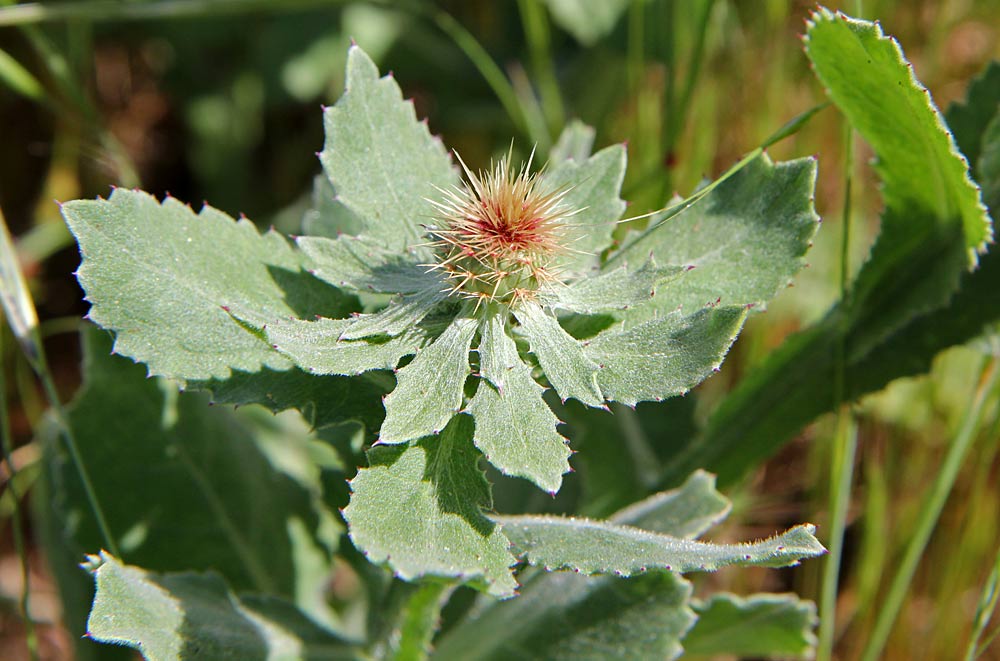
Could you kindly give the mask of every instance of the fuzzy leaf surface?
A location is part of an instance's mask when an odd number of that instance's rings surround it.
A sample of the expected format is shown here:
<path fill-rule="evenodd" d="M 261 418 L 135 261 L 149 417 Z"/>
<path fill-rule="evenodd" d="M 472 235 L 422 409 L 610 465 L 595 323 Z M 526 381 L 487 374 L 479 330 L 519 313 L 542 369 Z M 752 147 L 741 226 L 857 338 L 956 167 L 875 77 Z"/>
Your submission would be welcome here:
<path fill-rule="evenodd" d="M 349 50 L 345 93 L 325 114 L 326 141 L 320 159 L 326 173 L 338 194 L 338 200 L 359 217 L 364 224 L 366 235 L 399 252 L 421 242 L 422 224 L 433 214 L 433 207 L 424 199 L 436 197 L 435 187 L 446 188 L 457 183 L 457 175 L 443 145 L 429 133 L 426 124 L 418 122 L 411 102 L 403 100 L 400 88 L 391 76 L 380 77 L 376 66 L 358 46 Z"/>
<path fill-rule="evenodd" d="M 394 336 L 404 333 L 420 323 L 433 309 L 436 303 L 445 296 L 437 287 L 431 287 L 390 302 L 385 308 L 375 313 L 359 315 L 353 319 L 351 324 L 347 325 L 341 335 L 342 339 L 353 340 L 378 336 Z"/>
<path fill-rule="evenodd" d="M 675 658 L 681 654 L 681 638 L 694 621 L 695 615 L 688 606 L 691 590 L 690 584 L 674 572 L 657 572 L 629 578 L 591 577 L 565 572 L 540 573 L 528 578 L 517 599 L 492 603 L 447 633 L 437 644 L 437 652 L 441 659 L 479 658 L 494 659 L 517 658 Z M 679 488 L 658 494 L 617 513 L 612 519 L 620 524 L 643 525 L 661 533 L 689 539 L 697 536 L 722 519 L 729 510 L 729 502 L 714 489 L 714 477 L 698 471 Z M 597 656 L 588 656 L 587 650 L 597 650 Z"/>
<path fill-rule="evenodd" d="M 296 239 L 297 246 L 316 264 L 312 271 L 317 277 L 336 286 L 362 292 L 411 294 L 430 288 L 442 289 L 446 286 L 425 267 L 419 266 L 415 256 L 400 255 L 383 247 L 380 241 L 364 236 L 344 236 L 335 239 L 305 236 Z"/>
<path fill-rule="evenodd" d="M 324 237 L 334 239 L 342 234 L 354 235 L 363 231 L 364 226 L 360 219 L 337 199 L 337 194 L 329 180 L 325 175 L 318 175 L 313 179 L 312 204 L 304 213 L 302 223 L 302 233 L 307 236 Z"/>
<path fill-rule="evenodd" d="M 88 623 L 88 636 L 100 642 L 124 645 L 139 651 L 150 661 L 196 660 L 215 661 L 254 659 L 353 659 L 357 653 L 345 641 L 317 625 L 290 604 L 277 600 L 240 600 L 218 575 L 190 573 L 160 574 L 124 564 L 105 552 L 97 556 L 90 556 L 86 567 L 93 575 L 96 585 L 96 595 Z"/>
<path fill-rule="evenodd" d="M 469 361 L 470 346 L 477 327 L 473 319 L 462 316 L 455 319 L 434 342 L 420 352 L 411 363 L 397 371 L 397 386 L 385 399 L 386 417 L 378 436 L 382 443 L 401 443 L 440 432 L 448 422 L 462 407 L 464 383 L 471 371 Z"/>
<path fill-rule="evenodd" d="M 580 162 L 586 161 L 591 156 L 596 133 L 595 129 L 577 119 L 569 121 L 549 153 L 549 162 L 553 164 L 568 160 L 572 160 Z"/>
<path fill-rule="evenodd" d="M 580 343 L 566 332 L 555 318 L 535 302 L 527 302 L 514 310 L 514 315 L 520 323 L 520 330 L 528 340 L 532 351 L 538 359 L 549 381 L 563 400 L 574 398 L 589 406 L 602 406 L 604 398 L 597 384 L 598 365 L 586 356 Z"/>
<path fill-rule="evenodd" d="M 805 265 L 804 256 L 820 223 L 812 202 L 816 176 L 816 161 L 808 158 L 775 164 L 764 154 L 750 162 L 689 208 L 662 223 L 652 218 L 649 230 L 626 237 L 626 246 L 609 260 L 607 269 L 620 263 L 643 264 L 652 255 L 659 264 L 694 267 L 689 273 L 660 287 L 654 306 L 661 311 L 681 310 L 688 314 L 717 301 L 725 305 L 762 305 L 790 283 L 793 276 Z"/>
<path fill-rule="evenodd" d="M 744 597 L 726 593 L 716 593 L 706 601 L 692 604 L 699 618 L 683 640 L 685 652 L 691 655 L 730 655 L 738 657 L 769 658 L 812 658 L 817 641 L 813 632 L 818 622 L 815 604 L 798 598 L 793 594 L 760 594 Z"/>
<path fill-rule="evenodd" d="M 456 578 L 469 581 L 496 596 L 512 596 L 516 586 L 509 567 L 515 562 L 508 549 L 509 543 L 499 527 L 483 515 L 481 508 L 490 506 L 490 487 L 477 466 L 479 454 L 472 444 L 473 421 L 466 415 L 454 416 L 441 434 L 406 445 L 373 447 L 369 453 L 370 467 L 361 469 L 351 482 L 352 494 L 350 503 L 344 512 L 353 542 L 374 563 L 388 563 L 399 577 L 410 580 L 429 575 Z"/>
<path fill-rule="evenodd" d="M 616 221 L 620 218 L 626 206 L 619 196 L 626 166 L 626 151 L 623 145 L 613 145 L 600 151 L 584 161 L 562 160 L 544 174 L 545 185 L 555 189 L 569 188 L 563 200 L 566 207 L 580 211 L 567 220 L 571 228 L 566 237 L 566 247 L 571 251 L 564 255 L 561 263 L 568 271 L 581 272 L 597 266 L 601 252 L 610 245 Z"/>
<path fill-rule="evenodd" d="M 585 356 L 599 366 L 597 380 L 604 398 L 631 406 L 640 401 L 662 399 L 687 392 L 717 369 L 742 326 L 748 312 L 744 307 L 727 306 L 703 309 L 688 317 L 676 312 L 625 330 L 613 328 L 583 343 Z"/>
<path fill-rule="evenodd" d="M 314 314 L 342 316 L 351 310 L 349 298 L 303 271 L 303 258 L 280 236 L 272 232 L 261 235 L 249 220 L 236 221 L 209 206 L 197 214 L 176 199 L 168 198 L 161 203 L 146 193 L 117 188 L 107 200 L 78 200 L 62 205 L 63 216 L 77 239 L 83 259 L 77 276 L 92 306 L 88 316 L 98 324 L 116 333 L 115 351 L 146 363 L 151 374 L 194 380 L 229 377 L 233 369 L 251 373 L 263 368 L 288 369 L 290 362 L 237 322 L 225 307 L 245 321 Z"/>
<path fill-rule="evenodd" d="M 795 527 L 781 534 L 760 542 L 730 545 L 720 545 L 683 539 L 621 525 L 581 518 L 525 515 L 496 517 L 515 550 L 531 564 L 552 569 L 570 569 L 587 574 L 610 574 L 628 576 L 651 569 L 661 569 L 682 573 L 696 571 L 713 571 L 729 565 L 779 567 L 798 564 L 800 559 L 824 554 L 825 550 L 812 534 L 816 528 L 808 524 Z"/>
<path fill-rule="evenodd" d="M 622 310 L 647 303 L 652 299 L 656 291 L 657 285 L 683 276 L 688 269 L 674 266 L 660 267 L 649 261 L 637 269 L 630 269 L 627 265 L 590 277 L 581 278 L 567 286 L 554 289 L 546 298 L 554 308 L 582 314 L 594 314 L 611 310 Z"/>
<path fill-rule="evenodd" d="M 411 328 L 393 337 L 379 337 L 370 339 L 343 340 L 342 336 L 354 321 L 350 319 L 329 319 L 323 318 L 315 321 L 293 319 L 268 323 L 265 329 L 267 338 L 276 350 L 287 356 L 303 369 L 313 374 L 326 375 L 354 375 L 373 370 L 393 370 L 403 356 L 416 353 L 427 342 L 427 336 L 418 328 Z"/>
<path fill-rule="evenodd" d="M 503 315 L 493 314 L 482 321 L 480 347 L 482 379 L 468 410 L 477 422 L 473 440 L 490 463 L 505 474 L 527 478 L 551 494 L 559 491 L 563 474 L 569 471 L 568 457 L 570 452 L 565 439 L 555 430 L 559 420 L 542 398 L 543 388 L 532 379 L 530 368 L 519 357 L 515 341 L 507 334 Z"/>

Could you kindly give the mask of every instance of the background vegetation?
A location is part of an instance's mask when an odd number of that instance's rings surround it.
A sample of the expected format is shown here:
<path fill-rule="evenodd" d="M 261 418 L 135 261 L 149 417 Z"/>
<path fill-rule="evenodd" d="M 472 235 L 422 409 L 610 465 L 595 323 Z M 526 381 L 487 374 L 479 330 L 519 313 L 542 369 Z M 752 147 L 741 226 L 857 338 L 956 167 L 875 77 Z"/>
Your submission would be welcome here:
<path fill-rule="evenodd" d="M 620 18 L 572 10 L 585 2 L 345 2 L 306 0 L 282 3 L 225 0 L 185 2 L 166 0 L 117 8 L 103 1 L 0 7 L 0 207 L 12 232 L 39 311 L 52 374 L 64 402 L 79 386 L 79 325 L 86 306 L 71 274 L 79 257 L 53 201 L 107 195 L 109 185 L 135 186 L 248 216 L 260 224 L 296 233 L 319 162 L 310 155 L 322 145 L 320 103 L 332 103 L 340 92 L 347 48 L 352 37 L 387 70 L 394 71 L 421 117 L 471 164 L 482 164 L 511 142 L 523 153 L 536 144 L 543 156 L 565 122 L 576 117 L 597 128 L 596 145 L 627 140 L 630 164 L 623 197 L 634 202 L 629 214 L 659 207 L 674 191 L 686 195 L 702 178 L 717 176 L 794 116 L 825 100 L 798 41 L 811 3 L 716 1 L 601 2 L 609 11 L 621 4 Z M 981 350 L 959 347 L 940 354 L 927 376 L 903 379 L 857 403 L 854 415 L 858 439 L 836 616 L 837 658 L 854 659 L 868 636 L 894 567 L 917 524 L 925 492 L 963 421 L 980 378 Z M 769 149 L 775 160 L 814 154 L 820 159 L 816 207 L 825 220 L 809 257 L 811 268 L 751 322 L 718 375 L 674 405 L 683 424 L 701 424 L 723 396 L 791 333 L 818 319 L 841 294 L 841 263 L 853 274 L 878 230 L 879 194 L 864 143 L 845 140 L 845 124 L 832 108 L 821 111 L 795 136 Z M 883 658 L 953 658 L 967 643 L 983 586 L 996 563 L 1000 521 L 1000 392 L 989 394 L 974 444 L 920 565 Z M 940 108 L 963 96 L 969 80 L 1000 54 L 1000 2 L 962 0 L 909 2 L 886 1 L 830 5 L 881 23 L 896 37 Z M 745 476 L 723 488 L 738 506 L 718 540 L 764 536 L 806 519 L 829 531 L 829 489 L 839 421 L 830 415 L 811 424 L 765 463 L 741 466 Z M 20 493 L 28 493 L 40 469 L 35 435 L 47 402 L 6 328 L 2 357 Z M 20 561 L 14 545 L 11 489 L 0 500 L 0 657 L 25 655 L 18 603 L 21 591 Z M 73 642 L 60 624 L 60 606 L 30 522 L 25 521 L 40 647 L 49 658 L 65 658 Z M 819 601 L 823 562 L 810 562 L 792 572 L 734 571 L 700 578 L 700 589 L 793 591 Z M 526 492 L 497 493 L 499 510 L 559 509 L 561 501 Z M 679 423 L 654 440 L 662 450 L 690 435 Z M 841 248 L 844 217 L 853 217 L 846 254 Z M 849 214 L 843 209 L 847 182 L 853 181 Z M 982 658 L 1000 659 L 1000 644 L 994 644 Z"/>

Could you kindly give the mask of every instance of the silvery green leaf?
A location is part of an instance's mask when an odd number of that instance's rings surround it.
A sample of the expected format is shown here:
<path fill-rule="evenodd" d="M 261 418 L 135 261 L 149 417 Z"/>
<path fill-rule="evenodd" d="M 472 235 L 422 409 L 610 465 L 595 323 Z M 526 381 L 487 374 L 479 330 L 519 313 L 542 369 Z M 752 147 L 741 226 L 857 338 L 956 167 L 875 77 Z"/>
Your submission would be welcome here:
<path fill-rule="evenodd" d="M 404 100 L 398 85 L 391 76 L 380 78 L 376 65 L 359 47 L 354 46 L 349 50 L 345 92 L 335 105 L 325 111 L 326 140 L 320 159 L 326 173 L 337 192 L 339 201 L 358 216 L 363 223 L 367 235 L 398 251 L 420 243 L 423 232 L 421 227 L 434 213 L 426 198 L 437 196 L 436 188 L 447 188 L 457 183 L 457 175 L 441 142 L 430 134 L 425 124 L 417 121 L 412 103 Z"/>
<path fill-rule="evenodd" d="M 562 201 L 569 209 L 580 210 L 567 221 L 570 226 L 565 239 L 567 252 L 562 259 L 562 266 L 569 272 L 584 272 L 597 267 L 601 252 L 611 244 L 616 221 L 620 218 L 626 206 L 619 196 L 626 166 L 626 151 L 623 145 L 612 145 L 583 161 L 565 160 L 558 163 L 544 174 L 544 184 L 552 189 L 569 189 Z"/>
<path fill-rule="evenodd" d="M 462 408 L 464 384 L 471 371 L 469 361 L 470 346 L 477 326 L 473 319 L 460 315 L 428 346 L 419 352 L 411 363 L 398 370 L 396 388 L 385 398 L 386 418 L 380 430 L 379 440 L 383 443 L 397 444 L 440 432 L 454 415 Z"/>
<path fill-rule="evenodd" d="M 747 313 L 746 307 L 721 306 L 701 310 L 688 316 L 675 312 L 625 330 L 610 329 L 583 343 L 585 355 L 600 367 L 596 377 L 602 393 L 608 400 L 633 405 L 640 401 L 659 400 L 687 392 L 717 369 L 742 326 Z"/>
<path fill-rule="evenodd" d="M 554 164 L 569 160 L 580 162 L 586 161 L 591 156 L 595 138 L 595 129 L 577 119 L 572 119 L 567 124 L 549 153 L 549 164 Z"/>
<path fill-rule="evenodd" d="M 542 398 L 543 388 L 534 381 L 529 367 L 521 360 L 514 341 L 506 332 L 505 315 L 493 314 L 482 320 L 480 348 L 482 379 L 468 409 L 475 419 L 474 442 L 490 463 L 505 474 L 527 478 L 544 490 L 554 493 L 559 490 L 563 474 L 569 471 L 568 457 L 570 453 L 565 440 L 556 430 L 558 419 Z"/>
<path fill-rule="evenodd" d="M 392 301 L 383 309 L 375 313 L 358 315 L 342 330 L 341 339 L 354 340 L 376 336 L 396 336 L 418 325 L 434 308 L 437 303 L 445 298 L 445 293 L 436 287 L 431 287 Z"/>
<path fill-rule="evenodd" d="M 514 315 L 520 323 L 520 330 L 527 339 L 547 378 L 563 400 L 574 398 L 590 406 L 602 406 L 604 401 L 596 379 L 598 366 L 586 356 L 579 342 L 563 330 L 554 316 L 533 301 L 527 301 L 514 309 Z"/>
<path fill-rule="evenodd" d="M 315 265 L 311 272 L 319 278 L 336 286 L 364 292 L 412 294 L 430 288 L 444 289 L 445 285 L 436 274 L 428 272 L 428 268 L 419 264 L 415 256 L 393 252 L 387 249 L 377 240 L 364 236 L 359 237 L 343 235 L 335 239 L 320 237 L 298 237 L 297 244 Z"/>
<path fill-rule="evenodd" d="M 685 652 L 691 655 L 730 655 L 743 658 L 813 658 L 817 641 L 813 632 L 818 622 L 815 604 L 800 599 L 793 594 L 759 594 L 743 597 L 727 593 L 715 593 L 707 600 L 694 602 L 693 607 L 699 618 L 683 640 Z"/>
<path fill-rule="evenodd" d="M 760 542 L 737 544 L 717 544 L 688 540 L 612 523 L 581 518 L 537 515 L 494 516 L 518 554 L 533 565 L 553 569 L 569 569 L 587 574 L 612 574 L 618 576 L 628 576 L 654 569 L 680 572 L 714 571 L 729 565 L 779 567 L 798 564 L 799 559 L 818 556 L 827 552 L 813 535 L 815 527 L 808 524 L 797 526 L 781 534 Z"/>
<path fill-rule="evenodd" d="M 304 235 L 325 237 L 333 239 L 343 234 L 355 235 L 363 231 L 363 224 L 359 218 L 338 200 L 336 190 L 325 175 L 317 175 L 313 181 L 313 188 L 311 198 L 311 205 L 305 212 L 302 219 L 302 231 Z"/>
<path fill-rule="evenodd" d="M 353 542 L 374 563 L 388 563 L 399 577 L 410 580 L 426 576 L 443 576 L 469 581 L 496 596 L 511 597 L 516 587 L 510 568 L 514 561 L 508 550 L 509 543 L 498 526 L 483 515 L 481 508 L 490 506 L 490 487 L 477 466 L 480 456 L 471 441 L 473 424 L 469 415 L 455 415 L 441 434 L 406 445 L 376 446 L 369 453 L 370 467 L 361 469 L 351 482 L 352 494 L 350 503 L 344 512 Z"/>
<path fill-rule="evenodd" d="M 107 200 L 79 200 L 63 204 L 62 213 L 78 241 L 83 259 L 77 276 L 91 304 L 90 319 L 116 333 L 115 351 L 147 364 L 151 374 L 194 380 L 229 377 L 233 370 L 253 373 L 263 368 L 288 369 L 291 363 L 235 318 L 258 327 L 269 319 L 317 314 L 344 316 L 351 310 L 346 296 L 304 272 L 304 259 L 282 237 L 272 232 L 261 235 L 249 220 L 235 220 L 207 205 L 198 214 L 171 197 L 161 203 L 146 193 L 117 188 Z"/>
<path fill-rule="evenodd" d="M 682 277 L 689 269 L 683 267 L 671 266 L 659 267 L 651 259 L 635 270 L 626 265 L 592 276 L 580 278 L 566 286 L 555 286 L 544 294 L 544 300 L 555 309 L 584 314 L 592 314 L 613 310 L 623 310 L 650 302 L 655 293 L 657 285 Z"/>

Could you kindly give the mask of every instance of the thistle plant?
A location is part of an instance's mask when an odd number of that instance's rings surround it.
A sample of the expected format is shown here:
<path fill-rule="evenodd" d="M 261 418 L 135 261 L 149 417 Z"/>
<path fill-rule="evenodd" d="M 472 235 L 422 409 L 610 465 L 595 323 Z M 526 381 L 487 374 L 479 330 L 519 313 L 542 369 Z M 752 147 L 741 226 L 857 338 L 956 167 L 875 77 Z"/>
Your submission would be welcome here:
<path fill-rule="evenodd" d="M 499 596 L 511 596 L 517 585 L 511 570 L 519 557 L 533 564 L 624 576 L 658 566 L 675 571 L 706 570 L 730 563 L 785 565 L 822 551 L 807 525 L 753 546 L 678 546 L 653 530 L 641 543 L 670 552 L 619 556 L 593 541 L 590 521 L 488 516 L 492 492 L 477 463 L 482 456 L 504 475 L 525 478 L 550 494 L 558 491 L 572 455 L 553 406 L 572 398 L 597 410 L 682 395 L 716 370 L 751 310 L 759 310 L 799 270 L 818 220 L 810 202 L 816 166 L 811 158 L 776 165 L 761 154 L 695 203 L 689 201 L 648 219 L 646 229 L 618 235 L 625 204 L 618 196 L 627 163 L 625 146 L 615 144 L 591 155 L 592 132 L 578 124 L 569 128 L 538 172 L 533 157 L 518 166 L 512 150 L 478 173 L 428 132 L 391 77 L 383 77 L 361 48 L 350 49 L 345 94 L 325 112 L 326 143 L 320 157 L 326 176 L 317 186 L 317 205 L 293 245 L 273 231 L 260 235 L 247 220 L 234 221 L 208 206 L 197 214 L 170 197 L 162 203 L 139 191 L 115 190 L 108 200 L 68 202 L 62 210 L 84 253 L 79 278 L 92 305 L 89 317 L 116 334 L 115 351 L 147 364 L 150 373 L 180 380 L 187 389 L 210 389 L 217 401 L 300 408 L 317 428 L 359 420 L 371 434 L 367 462 L 350 481 L 351 499 L 343 514 L 352 541 L 372 562 L 388 564 L 400 578 L 413 580 L 429 575 L 461 579 Z M 630 530 L 602 523 L 626 550 L 636 543 Z M 587 549 L 582 559 L 562 547 L 568 536 Z"/>

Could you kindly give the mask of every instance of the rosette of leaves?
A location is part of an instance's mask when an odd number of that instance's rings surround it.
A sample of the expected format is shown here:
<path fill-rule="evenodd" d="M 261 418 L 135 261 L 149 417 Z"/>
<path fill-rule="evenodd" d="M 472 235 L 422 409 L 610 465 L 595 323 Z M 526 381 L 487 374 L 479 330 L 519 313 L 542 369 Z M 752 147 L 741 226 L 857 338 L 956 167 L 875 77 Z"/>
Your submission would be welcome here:
<path fill-rule="evenodd" d="M 513 594 L 511 542 L 499 523 L 484 516 L 491 489 L 477 465 L 481 455 L 504 474 L 526 478 L 550 493 L 558 491 L 571 454 L 544 391 L 597 408 L 682 395 L 717 369 L 749 313 L 791 282 L 818 224 L 812 202 L 816 163 L 811 158 L 776 164 L 762 154 L 695 201 L 683 202 L 616 244 L 613 237 L 626 204 L 618 197 L 626 163 L 625 147 L 617 144 L 591 155 L 588 131 L 577 126 L 562 137 L 541 173 L 501 159 L 484 172 L 462 171 L 414 112 L 391 77 L 382 77 L 366 54 L 355 46 L 349 53 L 345 94 L 325 112 L 326 144 L 320 156 L 332 196 L 321 196 L 307 224 L 328 234 L 287 239 L 207 207 L 197 214 L 171 198 L 161 203 L 141 192 L 116 190 L 108 200 L 68 202 L 62 210 L 85 256 L 78 276 L 92 305 L 89 318 L 116 333 L 116 350 L 192 387 L 209 387 L 222 402 L 261 402 L 276 409 L 298 406 L 319 426 L 356 418 L 378 430 L 378 441 L 352 483 L 352 500 L 344 512 L 353 542 L 374 562 L 388 562 L 403 579 L 435 574 L 469 580 L 500 596 Z M 555 521 L 537 521 L 544 535 L 561 536 Z M 383 421 L 378 396 L 385 392 Z"/>

